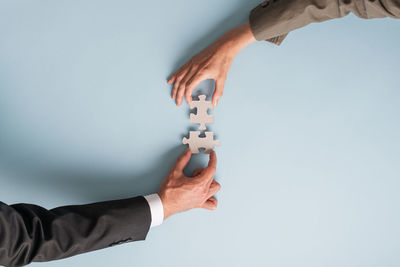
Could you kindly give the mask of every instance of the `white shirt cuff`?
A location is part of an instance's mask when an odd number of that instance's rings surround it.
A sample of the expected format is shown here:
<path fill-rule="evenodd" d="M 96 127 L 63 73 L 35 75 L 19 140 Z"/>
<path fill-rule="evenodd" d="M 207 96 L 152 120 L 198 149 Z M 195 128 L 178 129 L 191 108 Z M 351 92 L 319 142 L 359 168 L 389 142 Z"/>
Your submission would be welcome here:
<path fill-rule="evenodd" d="M 151 217 L 151 223 L 150 227 L 152 227 L 157 226 L 162 224 L 164 216 L 163 205 L 161 200 L 158 194 L 152 194 L 150 195 L 144 196 L 144 197 L 147 201 L 150 207 Z"/>

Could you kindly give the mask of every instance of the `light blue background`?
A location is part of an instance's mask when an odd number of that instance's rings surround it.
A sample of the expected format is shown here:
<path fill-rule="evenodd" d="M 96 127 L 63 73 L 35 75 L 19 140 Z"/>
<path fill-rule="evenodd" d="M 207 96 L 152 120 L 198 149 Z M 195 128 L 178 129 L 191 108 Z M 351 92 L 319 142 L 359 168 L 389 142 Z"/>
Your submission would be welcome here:
<path fill-rule="evenodd" d="M 352 15 L 343 19 L 317 24 L 292 32 L 280 47 L 263 42 L 252 44 L 235 59 L 226 84 L 224 96 L 215 110 L 215 131 L 222 144 L 217 150 L 219 162 L 217 176 L 223 188 L 218 195 L 219 207 L 215 212 L 197 210 L 171 217 L 161 226 L 151 230 L 146 241 L 127 244 L 59 261 L 32 266 L 200 266 L 295 266 L 299 267 L 328 266 L 400 266 L 400 195 L 400 154 L 399 21 L 388 19 L 364 21 Z M 227 30 L 244 22 L 258 0 L 154 1 L 93 0 L 81 1 L 1 1 L 0 6 L 0 200 L 10 204 L 20 202 L 36 203 L 47 208 L 68 204 L 79 204 L 155 192 L 176 158 L 184 149 L 180 139 L 189 131 L 188 106 L 177 108 L 169 97 L 171 88 L 166 83 L 166 78 L 183 63 Z M 196 157 L 188 169 L 203 165 L 205 157 Z M 213 85 L 206 81 L 199 88 L 208 91 Z"/>

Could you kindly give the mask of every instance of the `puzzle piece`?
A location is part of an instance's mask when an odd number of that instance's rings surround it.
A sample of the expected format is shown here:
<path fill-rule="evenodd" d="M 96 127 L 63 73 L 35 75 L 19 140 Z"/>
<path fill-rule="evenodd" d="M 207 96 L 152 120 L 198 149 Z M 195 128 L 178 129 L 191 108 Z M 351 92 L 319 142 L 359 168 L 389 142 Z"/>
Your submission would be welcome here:
<path fill-rule="evenodd" d="M 211 124 L 215 121 L 213 115 L 208 114 L 208 109 L 213 109 L 214 107 L 210 101 L 206 101 L 206 95 L 200 95 L 198 101 L 194 101 L 190 104 L 190 108 L 192 109 L 197 108 L 197 110 L 196 114 L 192 113 L 190 115 L 190 121 L 191 123 L 200 124 L 199 130 L 206 130 L 206 124 Z"/>
<path fill-rule="evenodd" d="M 209 154 L 214 147 L 214 146 L 218 146 L 220 145 L 220 141 L 218 140 L 214 140 L 214 133 L 212 132 L 205 132 L 205 137 L 199 137 L 200 135 L 200 131 L 190 131 L 189 134 L 189 138 L 184 137 L 182 141 L 183 144 L 188 144 L 190 149 L 193 154 L 198 154 L 199 152 L 199 148 L 203 148 L 205 149 L 204 153 Z"/>

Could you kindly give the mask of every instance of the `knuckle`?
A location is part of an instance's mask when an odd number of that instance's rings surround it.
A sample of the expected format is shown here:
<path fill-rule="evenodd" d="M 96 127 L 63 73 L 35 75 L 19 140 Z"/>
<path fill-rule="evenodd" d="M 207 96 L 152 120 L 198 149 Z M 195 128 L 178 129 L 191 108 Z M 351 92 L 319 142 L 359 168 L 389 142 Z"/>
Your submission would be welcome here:
<path fill-rule="evenodd" d="M 215 182 L 214 185 L 214 186 L 216 190 L 220 190 L 221 186 L 219 183 Z"/>
<path fill-rule="evenodd" d="M 201 187 L 205 189 L 209 186 L 208 185 L 209 179 L 205 178 L 208 176 L 203 175 L 201 176 L 200 177 L 200 182 L 199 182 Z"/>
<path fill-rule="evenodd" d="M 206 72 L 210 71 L 210 67 L 208 65 L 204 65 L 206 66 L 202 67 L 202 71 Z"/>
<path fill-rule="evenodd" d="M 178 94 L 183 95 L 185 91 L 185 89 L 184 91 L 185 87 L 181 85 L 182 86 L 179 86 L 178 90 Z"/>
<path fill-rule="evenodd" d="M 173 183 L 172 180 L 168 180 L 165 184 L 166 189 L 169 190 L 171 190 L 169 189 L 173 187 Z"/>
<path fill-rule="evenodd" d="M 184 72 L 180 72 L 182 73 L 177 74 L 176 78 L 179 80 L 183 80 L 182 79 L 184 76 Z"/>
<path fill-rule="evenodd" d="M 192 88 L 192 87 L 197 78 L 195 78 L 191 80 L 186 83 L 186 85 L 189 91 L 190 90 L 191 92 Z"/>
<path fill-rule="evenodd" d="M 207 71 L 207 69 L 205 68 L 200 69 L 197 73 L 197 77 L 198 77 L 201 76 L 199 77 L 206 75 Z"/>
<path fill-rule="evenodd" d="M 181 80 L 181 84 L 186 84 L 188 80 L 190 77 L 190 75 L 186 75 L 190 73 L 188 73 L 186 74 L 185 72 L 185 74 L 182 78 Z"/>
<path fill-rule="evenodd" d="M 201 189 L 199 193 L 201 198 L 201 199 L 205 201 L 208 193 L 208 189 L 204 187 L 202 187 L 202 191 Z"/>

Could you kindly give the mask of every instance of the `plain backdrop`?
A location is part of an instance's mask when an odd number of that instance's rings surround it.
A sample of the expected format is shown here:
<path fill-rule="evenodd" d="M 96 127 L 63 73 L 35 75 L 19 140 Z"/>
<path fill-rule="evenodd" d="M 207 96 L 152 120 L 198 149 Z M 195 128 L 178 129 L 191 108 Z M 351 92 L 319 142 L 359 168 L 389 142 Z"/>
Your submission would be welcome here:
<path fill-rule="evenodd" d="M 254 43 L 241 52 L 234 62 L 225 85 L 225 94 L 214 111 L 215 123 L 211 128 L 219 138 L 217 179 L 221 184 L 218 211 L 195 210 L 172 217 L 156 228 L 151 229 L 145 242 L 135 242 L 50 263 L 38 263 L 31 266 L 121 266 L 228 267 L 256 266 L 339 267 L 400 266 L 400 228 L 400 154 L 399 21 L 392 19 L 363 20 L 351 15 L 346 18 L 313 25 L 292 32 L 280 47 L 264 42 Z M 166 84 L 167 78 L 184 63 L 226 31 L 246 21 L 250 10 L 258 4 L 259 0 L 169 0 L 138 1 L 116 0 L 5 1 L 0 0 L 0 200 L 9 204 L 23 202 L 38 204 L 48 208 L 69 204 L 81 204 L 155 192 L 177 157 L 186 148 L 180 142 L 190 128 L 188 104 L 176 108 L 170 97 L 171 87 Z M 204 165 L 207 158 L 203 156 L 193 157 L 187 172 Z M 210 94 L 214 84 L 206 80 L 197 89 Z"/>

